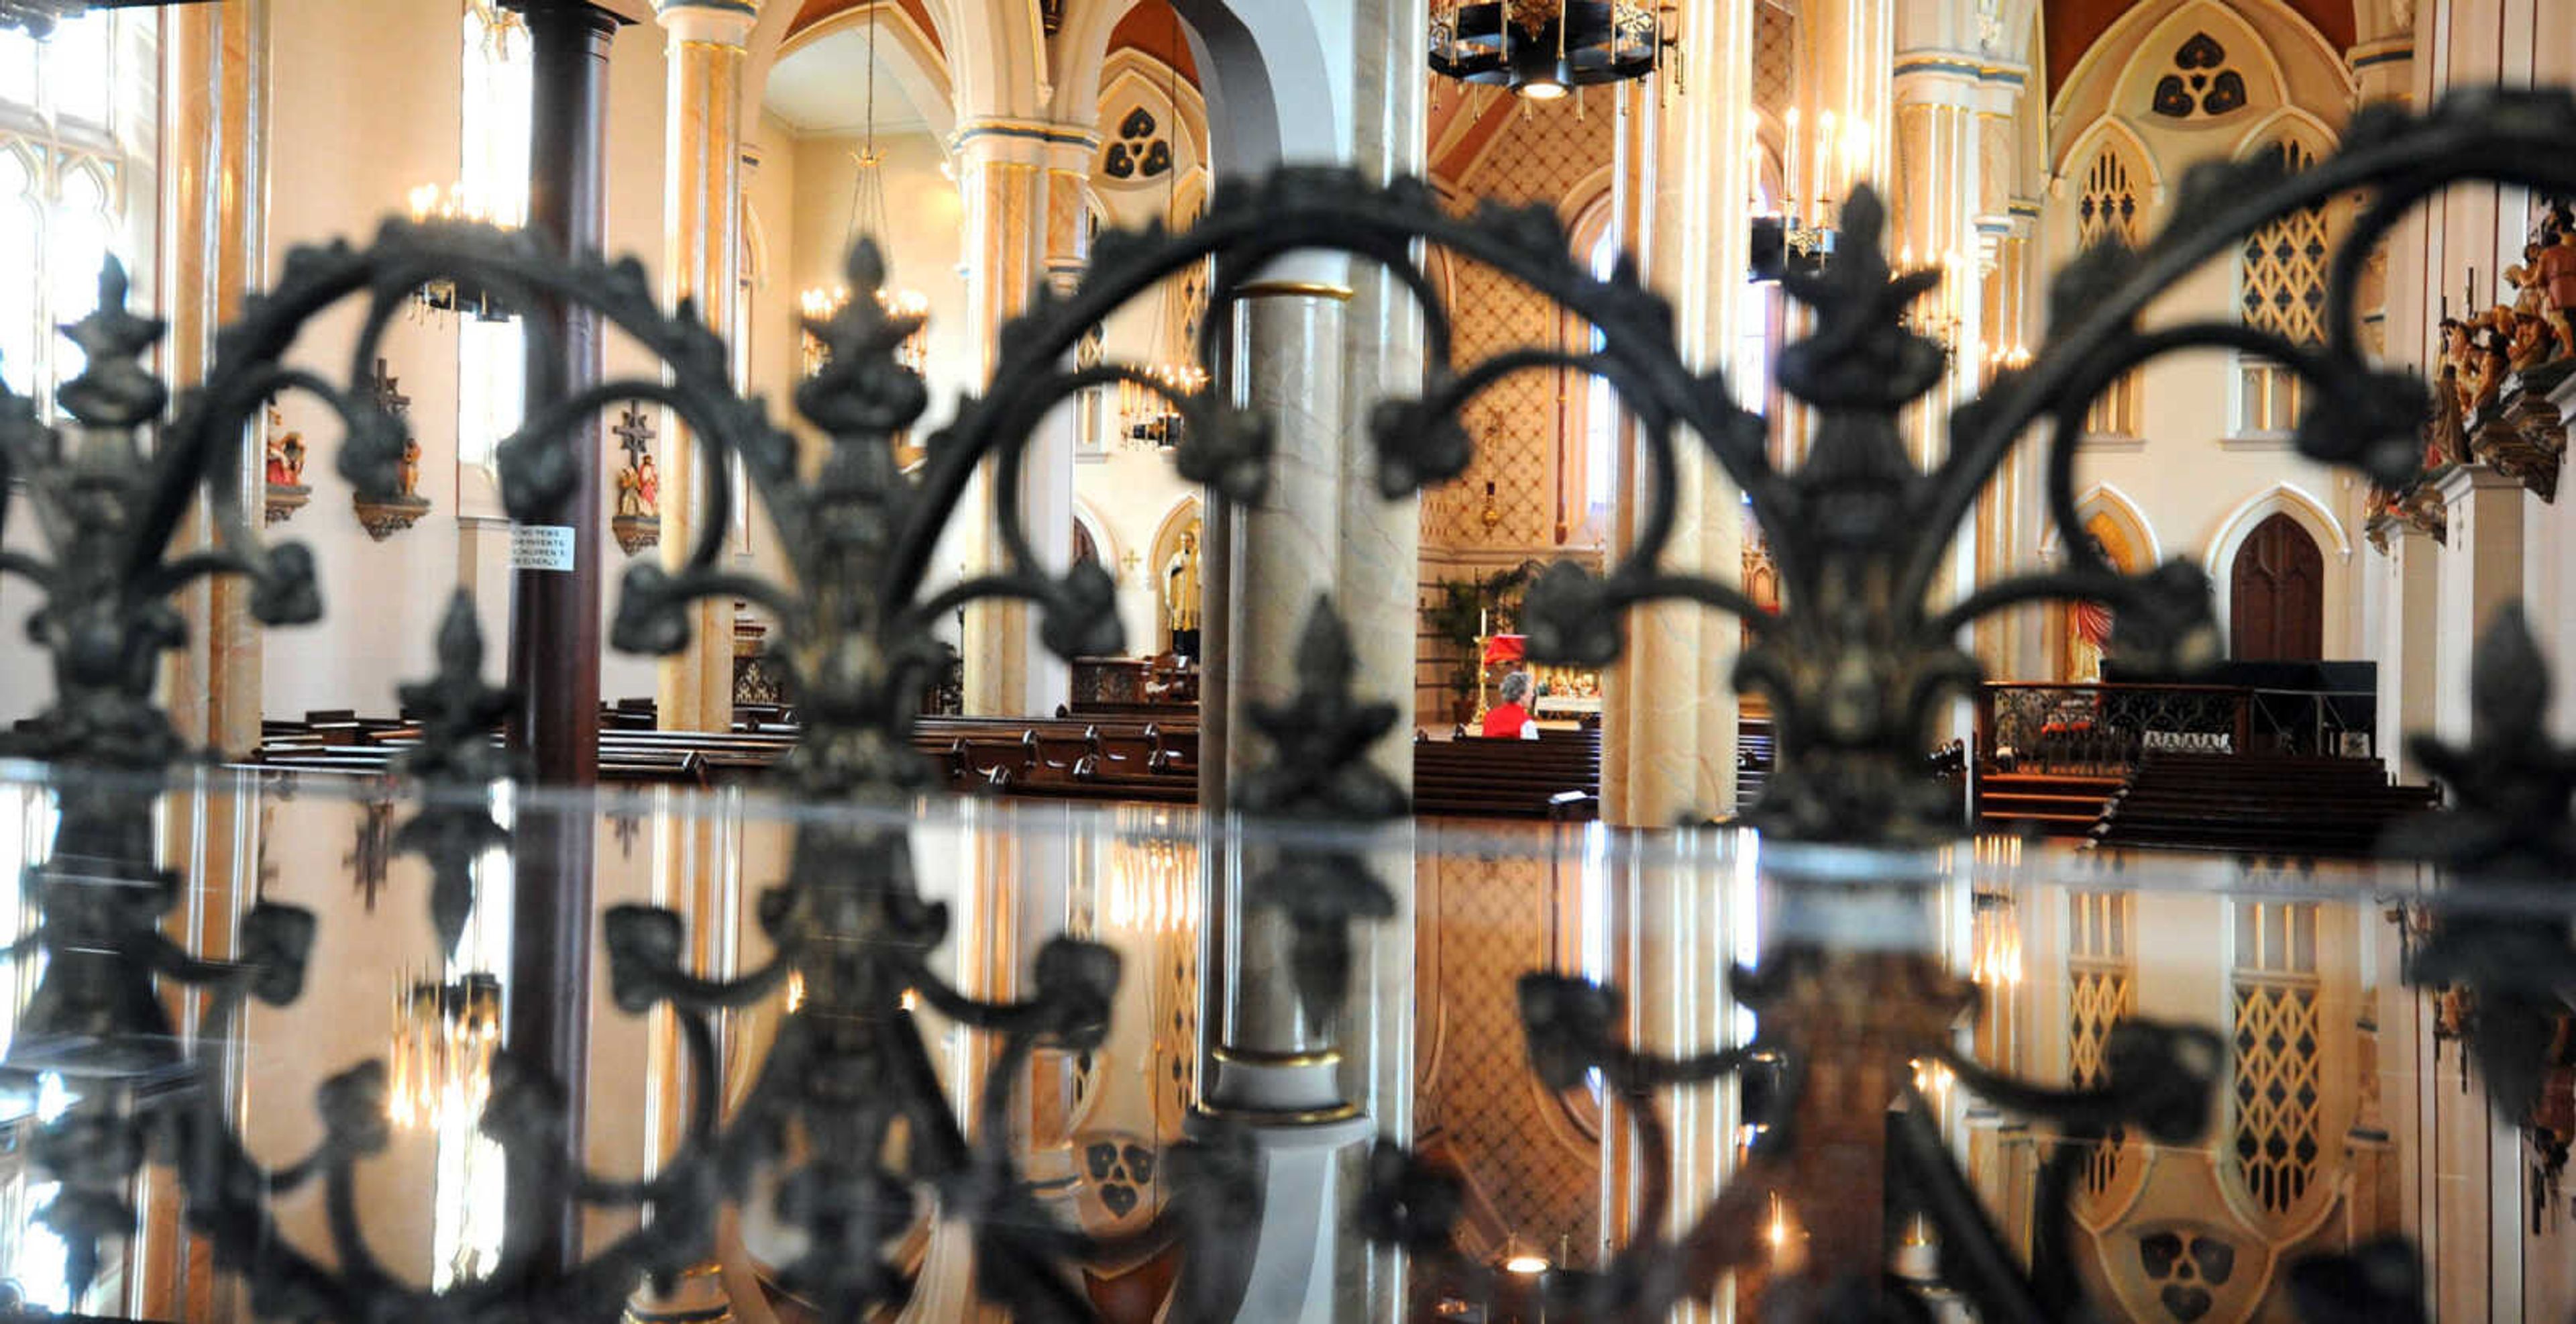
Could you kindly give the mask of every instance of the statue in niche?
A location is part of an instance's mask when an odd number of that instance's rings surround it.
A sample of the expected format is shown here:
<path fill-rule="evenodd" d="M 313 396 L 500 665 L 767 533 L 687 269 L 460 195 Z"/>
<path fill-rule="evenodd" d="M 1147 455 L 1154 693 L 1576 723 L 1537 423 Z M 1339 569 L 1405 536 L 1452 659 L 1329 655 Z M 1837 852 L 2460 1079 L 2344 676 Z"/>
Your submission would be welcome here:
<path fill-rule="evenodd" d="M 1170 637 L 1170 652 L 1195 663 L 1199 655 L 1201 628 L 1200 604 L 1201 592 L 1201 564 L 1198 540 L 1201 525 L 1194 522 L 1180 534 L 1178 547 L 1162 571 L 1166 622 Z"/>
<path fill-rule="evenodd" d="M 617 426 L 611 428 L 626 456 L 615 476 L 615 502 L 611 528 L 621 549 L 631 555 L 658 544 L 658 469 L 650 446 L 656 434 L 652 421 L 643 409 L 631 404 L 626 407 Z"/>
<path fill-rule="evenodd" d="M 299 432 L 287 430 L 282 412 L 273 404 L 267 407 L 264 443 L 265 489 L 264 509 L 265 523 L 272 526 L 284 521 L 309 502 L 310 489 L 302 482 L 306 451 Z"/>
<path fill-rule="evenodd" d="M 413 526 L 432 504 L 419 492 L 421 449 L 407 422 L 410 398 L 399 390 L 398 379 L 389 374 L 387 360 L 378 358 L 368 387 L 373 405 L 403 428 L 403 440 L 395 494 L 379 499 L 353 492 L 353 505 L 359 521 L 371 538 L 380 541 Z"/>

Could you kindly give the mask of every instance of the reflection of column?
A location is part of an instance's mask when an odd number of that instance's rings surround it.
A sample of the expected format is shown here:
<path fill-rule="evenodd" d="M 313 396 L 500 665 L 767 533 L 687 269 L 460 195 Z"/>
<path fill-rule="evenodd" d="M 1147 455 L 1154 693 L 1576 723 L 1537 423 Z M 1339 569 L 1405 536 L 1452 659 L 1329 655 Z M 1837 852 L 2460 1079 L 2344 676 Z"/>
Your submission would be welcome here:
<path fill-rule="evenodd" d="M 1095 139 L 1088 130 L 1034 122 L 989 119 L 968 123 L 951 140 L 965 212 L 968 339 L 985 354 L 976 376 L 989 377 L 1001 326 L 1022 310 L 1037 282 L 1079 268 L 1082 188 Z M 1024 605 L 986 601 L 968 607 L 963 641 L 965 711 L 973 715 L 1048 713 L 1065 695 L 1064 671 L 1045 660 Z M 1044 566 L 1060 572 L 1070 554 L 1073 409 L 1068 403 L 1042 424 L 1024 465 L 1021 499 L 1033 548 Z M 968 505 L 983 511 L 979 535 L 969 543 L 967 574 L 981 574 L 999 564 L 988 471 L 980 476 Z M 1058 190 L 1069 192 L 1069 201 L 1056 202 Z"/>
<path fill-rule="evenodd" d="M 2519 483 L 2479 464 L 2454 469 L 2439 482 L 2448 517 L 2446 545 L 2441 554 L 2434 637 L 2433 731 L 2446 741 L 2464 742 L 2470 734 L 2471 664 L 2473 643 L 2503 605 L 2521 598 L 2525 492 Z"/>
<path fill-rule="evenodd" d="M 741 75 L 746 39 L 757 16 L 733 0 L 657 0 L 657 20 L 667 33 L 665 136 L 666 277 L 673 301 L 693 300 L 698 317 L 717 335 L 732 336 L 740 258 Z M 732 714 L 733 609 L 721 598 L 690 605 L 691 637 L 687 650 L 660 663 L 657 694 L 659 724 L 664 730 L 728 730 Z M 667 476 L 660 545 L 667 565 L 683 564 L 707 519 L 707 497 L 697 439 L 676 415 L 667 426 L 658 465 Z"/>
<path fill-rule="evenodd" d="M 2377 567 L 2377 638 L 2368 641 L 2379 668 L 2375 750 L 2400 783 L 2419 783 L 2425 779 L 2405 741 L 2405 734 L 2432 729 L 2441 673 L 2436 654 L 2443 549 L 2429 534 L 2411 523 L 2398 522 L 2389 527 L 2387 554 Z"/>
<path fill-rule="evenodd" d="M 1614 822 L 1662 826 L 1688 814 L 1721 814 L 1731 811 L 1736 706 L 1723 681 L 1741 639 L 1739 624 L 1692 604 L 1668 604 L 1631 613 L 1626 653 L 1604 678 L 1603 814 Z M 1673 302 L 1681 352 L 1696 367 L 1728 363 L 1747 309 L 1748 216 L 1745 142 L 1753 122 L 1747 79 L 1711 75 L 1693 77 L 1685 91 L 1647 113 L 1660 121 L 1641 131 L 1652 143 L 1650 184 L 1640 190 L 1638 225 L 1646 242 L 1645 269 L 1650 285 Z M 1695 437 L 1677 441 L 1679 511 L 1665 559 L 1672 569 L 1733 583 L 1740 575 L 1743 524 L 1739 493 Z M 1688 0 L 1678 18 L 1683 68 L 1697 72 L 1750 67 L 1752 0 Z M 1632 542 L 1647 496 L 1661 477 L 1642 470 L 1633 444 L 1621 454 L 1612 534 L 1615 544 Z M 1645 156 L 1634 134 L 1622 132 L 1622 143 L 1633 161 Z M 1750 386 L 1736 386 L 1739 398 L 1760 398 Z"/>

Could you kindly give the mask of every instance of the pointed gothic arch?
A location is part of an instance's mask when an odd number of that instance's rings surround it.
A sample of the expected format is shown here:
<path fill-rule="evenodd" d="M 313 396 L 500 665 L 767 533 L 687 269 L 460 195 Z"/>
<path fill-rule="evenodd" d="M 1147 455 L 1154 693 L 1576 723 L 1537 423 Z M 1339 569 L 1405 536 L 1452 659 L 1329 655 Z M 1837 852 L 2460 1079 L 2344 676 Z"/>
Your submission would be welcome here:
<path fill-rule="evenodd" d="M 2342 621 L 2346 608 L 2336 589 L 2351 561 L 2352 545 L 2343 525 L 2324 502 L 2300 486 L 2284 480 L 2239 504 L 2222 522 L 2207 546 L 2204 562 L 2212 581 L 2214 618 L 2224 626 L 2234 618 L 2235 606 L 2231 572 L 2246 544 L 2271 516 L 2286 515 L 2313 540 L 2319 552 L 2323 576 L 2322 635 L 2324 655 L 2332 656 L 2343 636 Z"/>

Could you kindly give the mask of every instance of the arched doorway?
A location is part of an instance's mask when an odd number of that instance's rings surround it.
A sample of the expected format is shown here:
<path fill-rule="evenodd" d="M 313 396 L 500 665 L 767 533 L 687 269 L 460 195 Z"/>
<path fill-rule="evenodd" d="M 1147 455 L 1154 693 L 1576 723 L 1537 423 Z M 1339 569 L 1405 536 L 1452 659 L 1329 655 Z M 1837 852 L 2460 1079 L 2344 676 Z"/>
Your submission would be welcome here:
<path fill-rule="evenodd" d="M 2287 513 L 2276 513 L 2262 522 L 2242 543 L 2230 568 L 2230 656 L 2241 661 L 2309 661 L 2323 658 L 2323 556 L 2308 531 Z"/>

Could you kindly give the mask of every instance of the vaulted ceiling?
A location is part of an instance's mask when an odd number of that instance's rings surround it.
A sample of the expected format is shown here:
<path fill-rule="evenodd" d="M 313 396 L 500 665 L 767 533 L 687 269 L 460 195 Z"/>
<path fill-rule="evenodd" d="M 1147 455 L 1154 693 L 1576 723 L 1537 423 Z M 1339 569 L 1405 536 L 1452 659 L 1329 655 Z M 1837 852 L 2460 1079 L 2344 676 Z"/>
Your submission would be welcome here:
<path fill-rule="evenodd" d="M 2052 102 L 2061 84 L 2089 48 L 2124 14 L 2137 6 L 2136 0 L 2044 0 L 2045 73 L 2048 92 Z M 2338 51 L 2350 48 L 2357 38 L 2353 0 L 2281 0 L 2304 17 Z"/>

